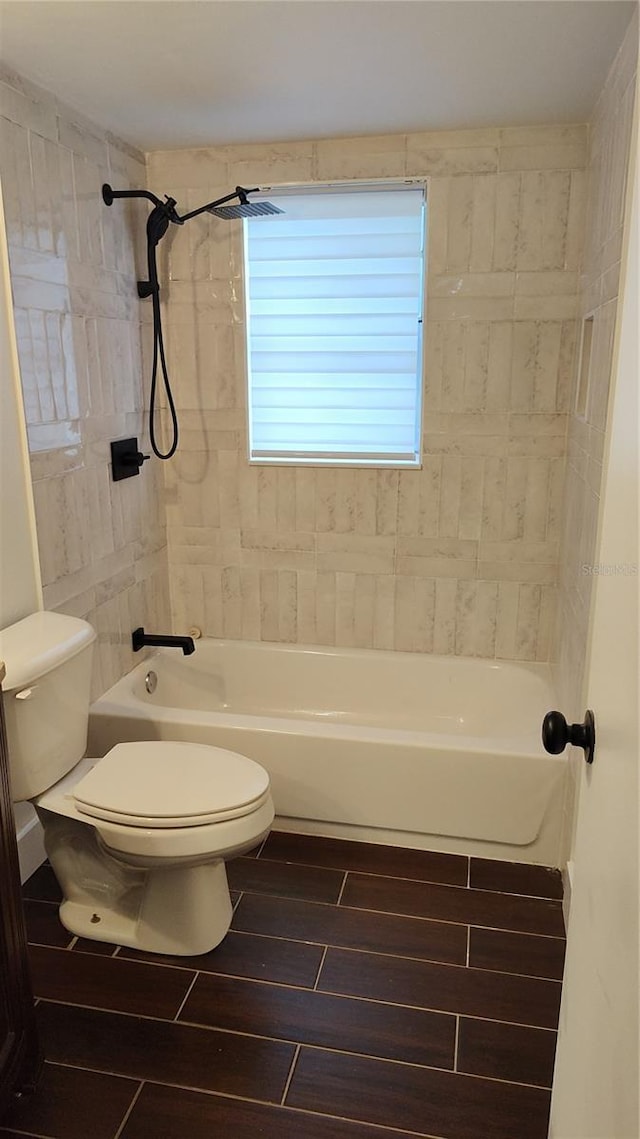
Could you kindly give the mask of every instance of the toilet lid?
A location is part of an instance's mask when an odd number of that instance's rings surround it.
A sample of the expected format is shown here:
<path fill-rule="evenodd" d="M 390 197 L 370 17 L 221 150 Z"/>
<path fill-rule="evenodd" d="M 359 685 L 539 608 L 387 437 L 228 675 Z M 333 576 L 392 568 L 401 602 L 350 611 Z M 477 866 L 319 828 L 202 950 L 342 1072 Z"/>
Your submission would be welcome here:
<path fill-rule="evenodd" d="M 245 815 L 258 808 L 268 795 L 270 783 L 268 773 L 258 764 L 246 757 L 227 750 L 206 745 L 159 741 L 118 744 L 72 789 L 77 810 L 87 815 L 138 827 L 182 827 L 217 822 Z"/>

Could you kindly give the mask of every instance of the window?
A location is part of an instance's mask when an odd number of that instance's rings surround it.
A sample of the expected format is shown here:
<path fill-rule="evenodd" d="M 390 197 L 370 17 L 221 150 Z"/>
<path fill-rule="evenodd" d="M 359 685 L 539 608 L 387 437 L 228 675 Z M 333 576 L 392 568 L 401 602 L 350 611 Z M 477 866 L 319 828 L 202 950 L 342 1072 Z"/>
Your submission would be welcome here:
<path fill-rule="evenodd" d="M 244 220 L 250 461 L 416 467 L 420 461 L 425 185 L 380 185 L 268 192 L 264 195 L 286 212 L 282 215 Z"/>

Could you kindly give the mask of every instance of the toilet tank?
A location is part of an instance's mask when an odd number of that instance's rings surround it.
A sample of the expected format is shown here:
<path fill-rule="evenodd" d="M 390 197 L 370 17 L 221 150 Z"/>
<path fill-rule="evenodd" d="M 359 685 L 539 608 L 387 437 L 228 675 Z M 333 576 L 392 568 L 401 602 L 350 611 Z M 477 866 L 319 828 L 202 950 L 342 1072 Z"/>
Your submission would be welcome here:
<path fill-rule="evenodd" d="M 86 751 L 93 647 L 96 635 L 91 625 L 81 619 L 42 610 L 0 631 L 0 660 L 5 662 L 6 672 L 3 688 L 9 755 L 11 794 L 14 802 L 34 798 L 57 782 L 82 758 Z"/>

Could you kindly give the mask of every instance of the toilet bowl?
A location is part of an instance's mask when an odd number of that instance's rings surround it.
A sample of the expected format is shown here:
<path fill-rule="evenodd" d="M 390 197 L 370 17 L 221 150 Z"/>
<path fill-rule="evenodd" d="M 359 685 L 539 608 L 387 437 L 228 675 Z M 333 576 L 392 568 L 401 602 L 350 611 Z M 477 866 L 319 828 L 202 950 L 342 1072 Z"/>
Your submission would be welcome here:
<path fill-rule="evenodd" d="M 45 847 L 63 894 L 59 917 L 67 929 L 76 935 L 163 954 L 198 955 L 216 947 L 229 929 L 232 913 L 224 860 L 249 850 L 268 834 L 274 818 L 269 776 L 259 764 L 233 752 L 201 744 L 155 741 L 118 744 L 101 759 L 85 758 L 89 704 L 87 670 L 95 634 L 87 622 L 53 613 L 38 613 L 0 632 L 0 655 L 7 667 L 5 689 L 13 799 L 30 799 L 43 826 Z"/>

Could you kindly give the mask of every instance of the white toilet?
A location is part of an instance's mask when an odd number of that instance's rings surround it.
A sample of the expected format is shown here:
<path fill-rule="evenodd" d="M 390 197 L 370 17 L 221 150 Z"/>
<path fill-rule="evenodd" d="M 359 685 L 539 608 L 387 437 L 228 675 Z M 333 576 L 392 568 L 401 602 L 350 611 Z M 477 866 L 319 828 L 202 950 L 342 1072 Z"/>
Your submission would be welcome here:
<path fill-rule="evenodd" d="M 162 954 L 197 955 L 216 947 L 228 931 L 232 912 L 224 860 L 251 849 L 269 832 L 274 816 L 269 776 L 261 766 L 244 756 L 207 745 L 157 741 L 118 744 L 101 759 L 85 758 L 94 631 L 86 621 L 50 612 L 38 612 L 0 632 L 0 658 L 7 665 L 4 692 L 13 801 L 32 800 L 44 829 L 45 848 L 64 895 L 59 917 L 73 934 Z"/>

